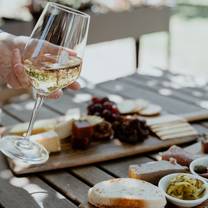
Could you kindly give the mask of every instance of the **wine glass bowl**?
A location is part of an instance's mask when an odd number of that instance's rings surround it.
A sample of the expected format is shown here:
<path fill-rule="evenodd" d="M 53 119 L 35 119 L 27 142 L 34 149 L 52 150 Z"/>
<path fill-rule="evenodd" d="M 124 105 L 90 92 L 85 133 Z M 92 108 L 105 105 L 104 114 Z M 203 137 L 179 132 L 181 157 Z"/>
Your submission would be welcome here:
<path fill-rule="evenodd" d="M 49 3 L 46 7 L 35 27 L 30 40 L 27 44 L 24 51 L 24 62 L 25 70 L 29 77 L 33 86 L 40 95 L 46 96 L 58 90 L 63 88 L 72 83 L 79 77 L 81 70 L 83 51 L 86 45 L 89 22 L 89 16 L 86 14 L 76 10 L 54 3 Z"/>
<path fill-rule="evenodd" d="M 49 159 L 49 154 L 43 146 L 35 142 L 30 140 L 31 133 L 38 111 L 42 104 L 44 98 L 52 93 L 73 83 L 80 75 L 84 50 L 87 40 L 90 16 L 84 13 L 56 3 L 49 2 L 44 9 L 27 43 L 23 52 L 23 63 L 25 71 L 36 93 L 36 100 L 27 132 L 25 137 L 15 136 L 9 136 L 3 137 L 0 141 L 0 149 L 4 154 L 13 159 L 17 159 L 29 164 L 40 164 L 45 162 Z"/>
<path fill-rule="evenodd" d="M 44 57 L 41 58 L 41 60 L 31 59 L 33 60 L 29 59 L 24 60 L 24 64 L 25 70 L 31 81 L 31 83 L 34 88 L 38 93 L 40 95 L 47 96 L 54 92 L 67 86 L 71 84 L 79 77 L 81 70 L 81 66 L 82 62 L 81 58 L 67 54 L 65 58 L 59 58 L 58 59 L 56 55 L 48 54 L 44 54 Z M 64 60 L 59 60 L 62 59 Z"/>

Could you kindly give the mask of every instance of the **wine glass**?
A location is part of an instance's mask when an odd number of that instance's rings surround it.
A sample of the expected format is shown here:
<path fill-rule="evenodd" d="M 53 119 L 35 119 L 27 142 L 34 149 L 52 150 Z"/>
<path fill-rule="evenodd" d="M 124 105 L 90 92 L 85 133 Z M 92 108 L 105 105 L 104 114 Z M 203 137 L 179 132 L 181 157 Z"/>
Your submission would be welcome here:
<path fill-rule="evenodd" d="M 81 69 L 84 49 L 86 45 L 90 18 L 87 14 L 67 7 L 59 4 L 50 2 L 46 5 L 26 45 L 23 54 L 23 62 L 25 71 L 29 78 L 36 93 L 36 100 L 26 135 L 24 137 L 8 135 L 2 138 L 0 143 L 1 151 L 10 158 L 19 160 L 29 164 L 40 164 L 45 162 L 49 159 L 49 154 L 43 146 L 35 142 L 30 140 L 31 132 L 38 112 L 43 102 L 44 98 L 52 93 L 69 85 L 75 81 L 79 77 Z"/>

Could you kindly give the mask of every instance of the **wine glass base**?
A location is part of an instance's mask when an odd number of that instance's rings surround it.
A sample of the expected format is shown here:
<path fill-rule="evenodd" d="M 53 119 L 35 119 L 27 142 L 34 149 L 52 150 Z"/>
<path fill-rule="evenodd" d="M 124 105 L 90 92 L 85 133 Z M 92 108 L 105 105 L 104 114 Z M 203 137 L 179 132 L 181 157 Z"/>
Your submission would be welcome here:
<path fill-rule="evenodd" d="M 35 142 L 33 142 L 23 137 L 19 136 L 14 136 L 8 135 L 10 136 L 6 136 L 1 139 L 0 140 L 0 151 L 7 156 L 12 159 L 20 161 L 24 163 L 31 164 L 41 164 L 46 162 L 49 158 L 49 154 L 47 150 L 41 145 Z"/>

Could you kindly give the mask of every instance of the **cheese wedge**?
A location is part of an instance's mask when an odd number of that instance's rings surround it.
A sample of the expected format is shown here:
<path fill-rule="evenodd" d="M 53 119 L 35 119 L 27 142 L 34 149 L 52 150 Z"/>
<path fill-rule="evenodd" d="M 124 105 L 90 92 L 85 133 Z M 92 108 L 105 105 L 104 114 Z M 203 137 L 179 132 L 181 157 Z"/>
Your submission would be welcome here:
<path fill-rule="evenodd" d="M 55 130 L 56 134 L 58 135 L 59 139 L 63 139 L 67 138 L 72 135 L 72 129 L 73 119 L 69 119 L 71 120 L 60 122 L 62 123 L 57 124 L 57 125 L 54 130 Z"/>
<path fill-rule="evenodd" d="M 61 144 L 60 139 L 58 135 L 55 131 L 51 130 L 51 131 L 46 132 L 34 135 L 33 135 L 29 138 L 33 141 L 37 142 L 45 147 L 49 153 L 54 152 L 60 152 L 61 150 Z"/>
<path fill-rule="evenodd" d="M 35 122 L 32 132 L 32 136 L 34 134 L 38 134 L 44 132 L 46 132 L 52 129 L 54 129 L 57 123 L 57 120 L 53 119 L 46 119 L 44 120 L 40 120 Z M 29 123 L 20 123 L 11 127 L 7 130 L 8 133 L 14 135 L 18 135 L 22 136 L 27 130 Z"/>

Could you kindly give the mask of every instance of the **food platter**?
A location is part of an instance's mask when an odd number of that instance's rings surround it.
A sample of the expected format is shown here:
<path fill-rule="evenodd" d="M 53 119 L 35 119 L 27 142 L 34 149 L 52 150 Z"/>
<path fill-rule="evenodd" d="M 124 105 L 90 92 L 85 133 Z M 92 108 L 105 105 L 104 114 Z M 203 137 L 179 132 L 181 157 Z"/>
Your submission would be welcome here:
<path fill-rule="evenodd" d="M 63 151 L 60 153 L 55 153 L 51 155 L 47 163 L 40 165 L 27 166 L 26 164 L 22 164 L 11 160 L 9 160 L 9 165 L 16 175 L 20 175 L 22 174 L 40 172 L 60 169 L 73 167 L 101 162 L 135 155 L 139 154 L 143 154 L 148 152 L 152 152 L 158 150 L 171 146 L 173 144 L 180 144 L 193 141 L 197 138 L 193 137 L 189 137 L 173 140 L 162 141 L 155 137 L 149 136 L 142 144 L 138 144 L 133 146 L 126 144 L 122 144 L 117 140 L 100 144 L 94 144 L 86 150 L 72 150 L 69 146 L 65 145 Z"/>
<path fill-rule="evenodd" d="M 54 170 L 79 166 L 84 165 L 92 164 L 105 161 L 146 153 L 160 150 L 175 144 L 181 144 L 189 142 L 196 140 L 197 136 L 195 135 L 185 135 L 181 137 L 164 140 L 159 139 L 158 137 L 151 133 L 146 136 L 143 134 L 144 138 L 139 134 L 136 135 L 136 142 L 132 143 L 127 143 L 126 138 L 120 139 L 115 137 L 106 139 L 106 134 L 102 134 L 102 141 L 99 133 L 99 140 L 94 140 L 86 148 L 82 146 L 78 148 L 73 148 L 73 145 L 70 143 L 74 140 L 65 136 L 71 134 L 74 125 L 75 130 L 79 129 L 80 119 L 76 121 L 77 125 L 76 126 L 74 120 L 68 120 L 67 116 L 50 120 L 40 121 L 39 126 L 37 125 L 34 130 L 35 133 L 40 133 L 40 135 L 47 137 L 51 148 L 55 144 L 51 145 L 51 141 L 55 142 L 57 141 L 59 146 L 54 149 L 60 151 L 56 152 L 52 152 L 48 161 L 41 165 L 29 165 L 15 161 L 9 159 L 9 164 L 11 168 L 16 175 Z M 7 132 L 17 133 L 19 128 L 21 133 L 25 132 L 22 129 L 24 129 L 27 124 L 22 124 L 18 127 L 16 126 L 2 129 L 3 133 Z M 85 128 L 85 121 L 83 125 L 83 120 L 81 120 L 82 131 L 80 131 L 85 133 L 78 132 L 79 135 L 85 135 L 91 132 L 91 126 L 93 122 L 97 124 L 97 120 L 101 120 L 95 118 L 96 122 L 87 120 L 90 124 L 90 128 Z M 199 115 L 185 115 L 185 117 L 194 120 L 195 116 L 199 120 L 200 115 L 204 115 L 203 112 L 199 112 Z M 42 137 L 37 141 L 44 145 L 48 142 Z M 133 116 L 133 119 L 137 121 L 135 122 L 144 123 L 139 120 Z M 31 137 L 36 138 L 38 134 Z M 41 133 L 47 130 L 49 131 L 45 133 Z M 128 126 L 128 122 L 124 124 Z M 94 120 L 95 115 L 92 115 Z M 126 116 L 124 121 L 126 122 Z M 53 126 L 55 126 L 55 132 Z M 144 100 L 143 105 L 144 107 Z"/>

